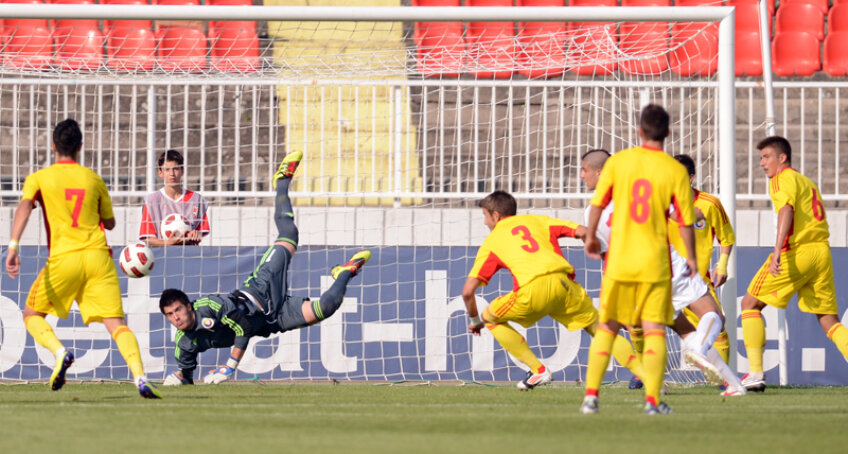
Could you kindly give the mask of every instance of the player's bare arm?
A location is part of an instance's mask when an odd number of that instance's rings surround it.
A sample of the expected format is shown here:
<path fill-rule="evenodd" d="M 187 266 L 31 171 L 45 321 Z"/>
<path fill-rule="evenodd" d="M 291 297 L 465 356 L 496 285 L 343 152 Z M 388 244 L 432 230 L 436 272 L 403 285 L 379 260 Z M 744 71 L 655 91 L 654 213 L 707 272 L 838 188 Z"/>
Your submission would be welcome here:
<path fill-rule="evenodd" d="M 602 208 L 594 205 L 592 205 L 590 209 L 587 228 L 584 239 L 584 249 L 587 256 L 594 259 L 600 259 L 600 249 L 601 245 L 596 236 L 597 227 L 603 210 Z"/>
<path fill-rule="evenodd" d="M 695 276 L 699 274 L 696 257 L 695 242 L 695 235 L 693 225 L 688 225 L 686 226 L 679 226 L 680 233 L 687 251 L 687 257 L 686 261 L 689 269 L 689 274 L 685 275 L 688 277 Z"/>
<path fill-rule="evenodd" d="M 484 324 L 477 310 L 475 292 L 482 282 L 478 279 L 473 277 L 469 277 L 464 285 L 462 292 L 462 296 L 469 316 L 472 319 L 468 326 L 468 331 L 475 335 L 479 335 Z"/>
<path fill-rule="evenodd" d="M 787 204 L 780 209 L 778 215 L 778 222 L 777 237 L 774 249 L 769 266 L 771 275 L 777 276 L 782 270 L 780 260 L 781 251 L 790 233 L 790 231 L 794 217 L 794 209 L 791 205 Z"/>
<path fill-rule="evenodd" d="M 116 225 L 116 221 L 114 217 L 113 218 L 107 219 L 102 219 L 101 217 L 101 223 L 104 229 L 109 230 L 113 230 Z"/>
<path fill-rule="evenodd" d="M 6 269 L 9 276 L 14 279 L 18 275 L 20 267 L 20 258 L 17 249 L 17 243 L 21 237 L 29 219 L 31 213 L 36 203 L 30 199 L 22 199 L 16 210 L 12 229 L 10 245 L 8 249 L 6 260 Z"/>

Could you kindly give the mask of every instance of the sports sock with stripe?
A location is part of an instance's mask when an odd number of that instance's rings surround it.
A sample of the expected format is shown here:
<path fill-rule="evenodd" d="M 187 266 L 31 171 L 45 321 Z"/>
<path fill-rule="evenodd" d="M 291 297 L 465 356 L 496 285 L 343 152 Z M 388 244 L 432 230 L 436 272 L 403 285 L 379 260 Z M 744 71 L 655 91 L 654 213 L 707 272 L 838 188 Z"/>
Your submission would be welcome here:
<path fill-rule="evenodd" d="M 837 323 L 828 330 L 827 335 L 828 338 L 831 339 L 845 358 L 848 359 L 848 330 L 841 323 Z"/>
<path fill-rule="evenodd" d="M 642 362 L 644 370 L 644 375 L 643 380 L 645 391 L 646 402 L 656 405 L 660 404 L 660 396 L 665 374 L 667 355 L 667 349 L 665 335 L 665 331 L 660 329 L 645 330 L 644 351 L 642 357 Z"/>
<path fill-rule="evenodd" d="M 741 316 L 741 321 L 743 332 L 743 336 L 749 367 L 749 372 L 754 373 L 763 373 L 763 350 L 765 343 L 765 327 L 761 312 L 757 310 L 743 310 Z"/>
<path fill-rule="evenodd" d="M 588 358 L 588 363 L 586 375 L 586 395 L 597 395 L 610 360 L 610 354 L 617 336 L 616 334 L 606 329 L 598 328 L 596 331 L 590 346 Z"/>
<path fill-rule="evenodd" d="M 25 325 L 27 330 L 36 342 L 40 345 L 48 349 L 52 353 L 56 355 L 59 349 L 63 348 L 63 345 L 56 335 L 52 328 L 43 316 L 30 316 L 25 319 Z"/>
<path fill-rule="evenodd" d="M 644 373 L 644 371 L 641 360 L 634 350 L 632 345 L 627 339 L 620 335 L 617 335 L 614 340 L 612 347 L 612 354 L 618 363 L 630 370 L 633 374 L 641 379 Z"/>
<path fill-rule="evenodd" d="M 513 328 L 506 323 L 496 324 L 491 324 L 487 323 L 487 327 L 495 338 L 503 348 L 519 361 L 525 364 L 531 369 L 534 374 L 539 372 L 543 365 L 529 347 L 524 337 Z"/>
<path fill-rule="evenodd" d="M 337 277 L 329 289 L 322 294 L 318 300 L 312 302 L 313 313 L 319 321 L 323 320 L 334 314 L 343 302 L 346 291 L 347 284 L 354 274 L 349 271 L 345 270 Z"/>
<path fill-rule="evenodd" d="M 644 332 L 641 327 L 633 327 L 630 331 L 630 336 L 633 346 L 634 350 L 640 358 L 644 348 Z"/>
<path fill-rule="evenodd" d="M 121 325 L 113 331 L 112 336 L 135 379 L 145 375 L 141 358 L 141 355 L 136 337 L 126 325 Z"/>
<path fill-rule="evenodd" d="M 291 178 L 281 178 L 277 180 L 277 185 L 275 203 L 274 220 L 278 230 L 278 236 L 277 241 L 285 241 L 297 247 L 299 239 L 299 232 L 294 221 L 294 215 L 292 205 L 288 194 Z"/>
<path fill-rule="evenodd" d="M 730 347 L 729 342 L 729 338 L 726 330 L 722 330 L 713 345 L 717 352 L 721 357 L 725 363 L 729 363 Z"/>

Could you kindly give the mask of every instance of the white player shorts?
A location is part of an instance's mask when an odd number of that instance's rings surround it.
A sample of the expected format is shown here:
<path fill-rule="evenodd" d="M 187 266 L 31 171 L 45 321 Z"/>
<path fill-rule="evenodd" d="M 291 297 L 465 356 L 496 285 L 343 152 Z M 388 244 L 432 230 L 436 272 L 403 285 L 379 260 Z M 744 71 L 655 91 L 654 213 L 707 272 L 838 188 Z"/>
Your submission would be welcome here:
<path fill-rule="evenodd" d="M 678 254 L 674 248 L 670 246 L 670 251 L 672 274 L 672 304 L 675 312 L 673 318 L 677 318 L 681 311 L 695 301 L 707 294 L 709 290 L 706 284 L 698 273 L 690 277 L 684 276 L 688 271 L 686 262 L 684 258 Z"/>

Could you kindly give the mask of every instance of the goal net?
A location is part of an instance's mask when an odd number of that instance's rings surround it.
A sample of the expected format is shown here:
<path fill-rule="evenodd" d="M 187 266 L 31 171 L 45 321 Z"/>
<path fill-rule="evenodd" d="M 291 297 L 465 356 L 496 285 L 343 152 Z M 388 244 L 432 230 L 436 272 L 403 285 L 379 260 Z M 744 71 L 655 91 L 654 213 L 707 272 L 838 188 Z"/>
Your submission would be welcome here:
<path fill-rule="evenodd" d="M 265 7 L 247 7 L 235 0 L 207 0 L 206 6 L 138 5 L 131 1 L 101 0 L 102 5 L 0 5 L 5 37 L 0 70 L 0 118 L 5 130 L 0 145 L 0 223 L 10 225 L 26 176 L 52 163 L 51 130 L 58 121 L 74 117 L 85 133 L 80 162 L 102 176 L 113 198 L 118 226 L 106 235 L 114 250 L 139 238 L 144 196 L 164 188 L 156 160 L 164 150 L 175 149 L 185 158 L 182 188 L 201 194 L 208 201 L 211 232 L 198 246 L 155 247 L 156 264 L 151 275 L 137 280 L 120 275 L 129 326 L 137 335 L 148 374 L 156 379 L 175 369 L 173 331 L 158 310 L 158 296 L 164 288 L 183 288 L 191 298 L 234 290 L 252 272 L 275 235 L 271 178 L 284 154 L 299 149 L 306 155 L 291 187 L 301 244 L 290 268 L 290 294 L 317 298 L 330 284 L 329 269 L 365 247 L 374 257 L 351 283 L 339 313 L 316 326 L 253 340 L 236 376 L 240 380 L 515 381 L 524 378 L 525 368 L 501 348 L 487 331 L 477 338 L 465 332 L 468 321 L 460 293 L 479 246 L 488 232 L 475 202 L 497 188 L 508 190 L 520 201 L 520 211 L 581 221 L 590 192 L 580 178 L 581 156 L 590 149 L 618 150 L 639 144 L 636 129 L 640 108 L 651 101 L 666 106 L 673 118 L 666 152 L 689 154 L 698 164 L 697 187 L 716 194 L 719 188 L 719 150 L 727 137 L 720 136 L 721 86 L 731 79 L 719 77 L 719 25 L 729 8 L 427 8 L 424 1 L 400 8 L 400 1 L 357 2 L 385 8 L 295 7 L 305 2 L 268 0 Z M 46 380 L 55 360 L 26 333 L 21 314 L 29 289 L 49 253 L 40 209 L 35 211 L 21 240 L 22 272 L 16 280 L 3 275 L 0 305 L 0 380 Z M 102 324 L 84 325 L 75 308 L 67 320 L 47 316 L 60 338 L 79 358 L 69 373 L 71 379 L 127 379 L 130 373 Z M 590 337 L 545 320 L 521 332 L 558 381 L 583 381 Z M 602 264 L 586 258 L 578 240 L 562 241 L 564 255 L 578 270 L 577 279 L 597 301 Z M 694 383 L 704 378 L 679 363 L 679 341 L 671 334 L 668 380 Z M 512 289 L 512 278 L 503 270 L 478 293 L 478 309 Z M 199 376 L 227 359 L 227 349 L 201 354 Z M 606 380 L 628 380 L 629 371 L 613 363 Z M 0 241 L 8 245 L 10 229 L 4 229 Z M 322 1 L 320 5 L 345 6 L 345 2 Z"/>

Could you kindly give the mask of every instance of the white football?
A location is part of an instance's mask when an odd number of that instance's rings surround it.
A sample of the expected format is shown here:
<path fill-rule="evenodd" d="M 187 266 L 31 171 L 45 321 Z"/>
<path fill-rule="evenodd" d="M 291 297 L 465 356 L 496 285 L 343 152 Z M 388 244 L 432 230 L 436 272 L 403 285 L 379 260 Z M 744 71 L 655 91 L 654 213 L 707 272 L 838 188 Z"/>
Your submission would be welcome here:
<path fill-rule="evenodd" d="M 184 235 L 191 230 L 191 226 L 185 217 L 177 213 L 172 213 L 164 218 L 160 226 L 160 231 L 163 239 L 168 239 L 174 236 Z"/>
<path fill-rule="evenodd" d="M 149 274 L 153 268 L 154 264 L 154 256 L 150 248 L 144 243 L 139 242 L 126 246 L 121 252 L 119 260 L 120 267 L 125 274 L 132 278 L 140 278 Z"/>

